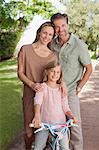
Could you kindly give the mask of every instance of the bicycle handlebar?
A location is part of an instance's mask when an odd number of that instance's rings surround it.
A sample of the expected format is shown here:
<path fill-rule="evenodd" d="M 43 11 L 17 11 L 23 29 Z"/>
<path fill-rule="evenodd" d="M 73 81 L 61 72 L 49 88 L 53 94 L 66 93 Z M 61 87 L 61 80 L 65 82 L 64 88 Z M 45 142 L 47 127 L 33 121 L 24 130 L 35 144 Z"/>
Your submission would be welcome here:
<path fill-rule="evenodd" d="M 33 133 L 36 133 L 42 130 L 50 130 L 50 131 L 53 135 L 53 130 L 66 127 L 67 128 L 73 126 L 79 126 L 76 124 L 74 124 L 72 119 L 69 119 L 65 124 L 61 124 L 57 125 L 59 124 L 55 125 L 54 125 L 46 123 L 41 123 L 40 126 L 42 126 Z M 30 127 L 34 127 L 34 124 L 30 123 L 29 126 Z"/>

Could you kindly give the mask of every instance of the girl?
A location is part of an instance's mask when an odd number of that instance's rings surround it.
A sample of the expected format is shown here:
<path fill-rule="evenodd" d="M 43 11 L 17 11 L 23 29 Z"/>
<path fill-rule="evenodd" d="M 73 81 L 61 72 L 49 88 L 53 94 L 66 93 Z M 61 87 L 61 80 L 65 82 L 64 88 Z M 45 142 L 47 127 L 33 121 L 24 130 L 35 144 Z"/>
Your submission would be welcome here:
<path fill-rule="evenodd" d="M 38 91 L 42 89 L 41 82 L 43 78 L 43 71 L 45 67 L 45 65 L 54 60 L 57 62 L 58 60 L 57 54 L 49 49 L 49 45 L 53 38 L 55 33 L 54 28 L 51 23 L 52 22 L 44 22 L 37 31 L 37 33 L 36 38 L 33 44 L 26 45 L 22 46 L 18 56 L 18 75 L 20 79 L 23 83 L 24 84 L 23 93 L 23 106 L 24 120 L 25 134 L 25 138 L 26 150 L 31 150 L 31 146 L 33 141 L 33 132 L 31 128 L 30 129 L 29 124 L 32 120 L 34 116 L 33 101 L 34 96 L 36 91 Z"/>
<path fill-rule="evenodd" d="M 63 96 L 61 91 L 59 87 L 60 87 L 61 79 L 62 74 L 60 65 L 57 63 L 53 61 L 54 62 L 51 62 L 47 65 L 45 70 L 44 73 L 44 77 L 42 85 L 43 85 L 43 90 L 39 92 L 37 92 L 34 99 L 35 115 L 32 122 L 34 124 L 34 128 L 38 128 L 40 127 L 40 123 L 43 122 L 50 124 L 61 124 L 66 122 L 66 115 L 70 118 L 74 120 L 75 123 L 77 123 L 77 121 L 76 117 L 74 117 L 68 105 L 68 103 L 67 96 Z M 43 150 L 46 145 L 46 143 L 48 136 L 48 131 L 46 130 L 38 132 L 35 136 L 35 146 L 34 150 Z M 62 140 L 60 140 L 60 143 L 62 146 L 63 147 L 62 150 L 69 150 L 68 138 L 66 134 Z"/>

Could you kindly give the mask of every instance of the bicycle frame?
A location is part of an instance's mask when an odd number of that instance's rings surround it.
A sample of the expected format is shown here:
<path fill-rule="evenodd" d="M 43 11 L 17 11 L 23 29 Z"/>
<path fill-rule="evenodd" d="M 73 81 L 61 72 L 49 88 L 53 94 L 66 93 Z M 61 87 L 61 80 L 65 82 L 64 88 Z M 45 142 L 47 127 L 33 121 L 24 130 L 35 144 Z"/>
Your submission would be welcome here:
<path fill-rule="evenodd" d="M 60 150 L 59 140 L 63 138 L 65 134 L 66 135 L 68 132 L 70 136 L 69 129 L 69 127 L 74 126 L 79 126 L 76 124 L 74 124 L 72 119 L 69 119 L 65 124 L 53 125 L 45 123 L 43 123 L 41 124 L 41 128 L 37 129 L 34 133 L 36 133 L 42 130 L 49 130 L 49 132 L 51 136 L 51 141 L 48 141 L 50 145 L 52 150 Z M 33 124 L 28 125 L 31 127 L 33 127 Z"/>

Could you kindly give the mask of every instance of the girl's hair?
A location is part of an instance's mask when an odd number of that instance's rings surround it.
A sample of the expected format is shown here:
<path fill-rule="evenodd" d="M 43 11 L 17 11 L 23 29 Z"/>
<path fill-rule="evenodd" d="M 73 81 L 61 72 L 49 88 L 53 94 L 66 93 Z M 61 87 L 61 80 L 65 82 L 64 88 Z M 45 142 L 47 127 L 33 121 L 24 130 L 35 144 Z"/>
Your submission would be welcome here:
<path fill-rule="evenodd" d="M 53 39 L 55 35 L 55 29 L 52 23 L 50 22 L 52 21 L 48 21 L 44 23 L 38 28 L 38 29 L 36 33 L 36 37 L 33 43 L 36 43 L 39 39 L 40 34 L 41 30 L 45 27 L 52 27 L 54 30 Z M 49 44 L 50 44 L 49 42 L 48 47 L 50 47 Z"/>
<path fill-rule="evenodd" d="M 46 71 L 50 70 L 51 69 L 57 67 L 55 66 L 60 66 L 60 72 L 61 70 L 60 75 L 60 77 L 58 81 L 57 80 L 57 84 L 60 84 L 62 81 L 62 70 L 60 65 L 59 62 L 53 61 L 49 63 L 45 66 L 45 69 L 43 75 L 43 82 L 44 82 L 48 81 L 48 77 Z"/>

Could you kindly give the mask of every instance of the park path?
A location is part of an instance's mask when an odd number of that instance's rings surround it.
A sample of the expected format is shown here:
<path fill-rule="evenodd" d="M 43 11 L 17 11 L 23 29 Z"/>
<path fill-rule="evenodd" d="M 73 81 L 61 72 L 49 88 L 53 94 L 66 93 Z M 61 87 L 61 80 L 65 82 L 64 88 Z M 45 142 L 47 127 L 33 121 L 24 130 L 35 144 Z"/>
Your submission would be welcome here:
<path fill-rule="evenodd" d="M 82 124 L 83 133 L 84 141 L 84 150 L 99 150 L 99 61 L 98 61 L 96 66 L 95 67 L 95 68 L 89 80 L 85 86 L 81 94 L 80 95 L 81 108 Z"/>
<path fill-rule="evenodd" d="M 79 96 L 80 97 L 81 111 L 82 121 L 82 125 L 84 141 L 84 150 L 99 150 L 99 61 L 97 61 L 97 64 L 93 63 L 94 69 L 92 74 L 89 80 L 85 86 L 84 87 L 82 91 Z M 23 132 L 18 136 L 17 136 L 15 140 L 11 143 L 7 149 L 8 150 L 25 150 L 24 146 L 23 133 Z"/>

